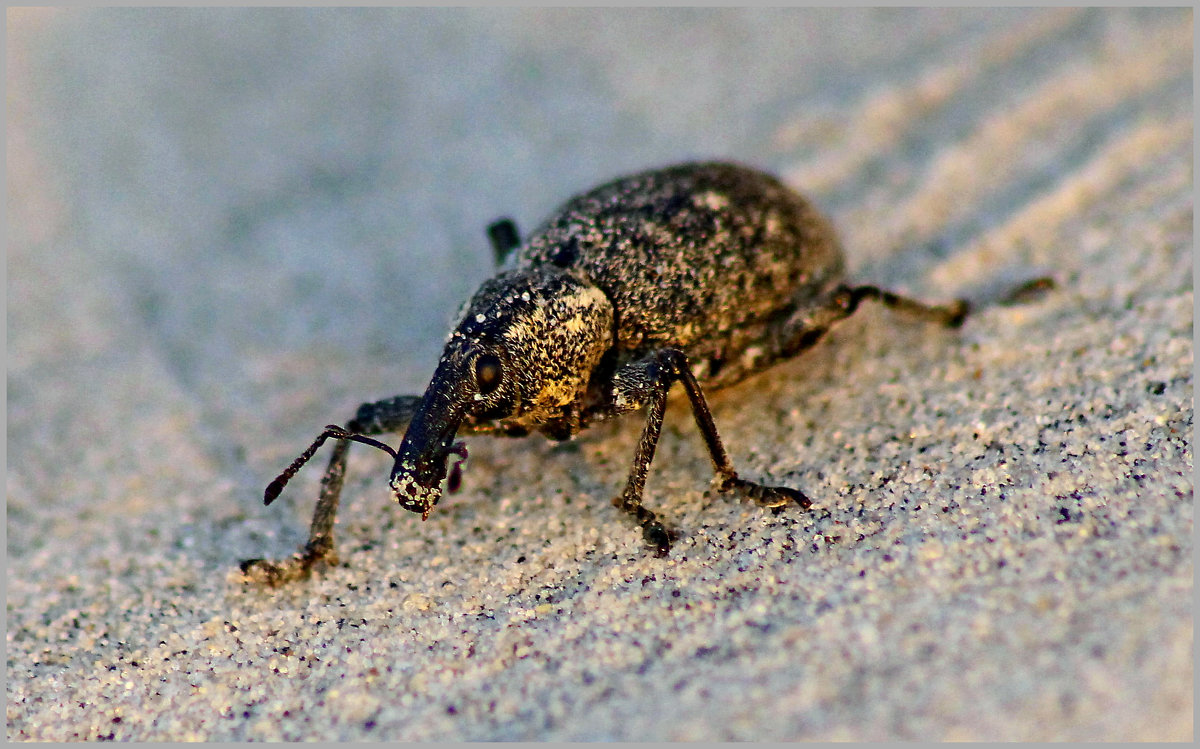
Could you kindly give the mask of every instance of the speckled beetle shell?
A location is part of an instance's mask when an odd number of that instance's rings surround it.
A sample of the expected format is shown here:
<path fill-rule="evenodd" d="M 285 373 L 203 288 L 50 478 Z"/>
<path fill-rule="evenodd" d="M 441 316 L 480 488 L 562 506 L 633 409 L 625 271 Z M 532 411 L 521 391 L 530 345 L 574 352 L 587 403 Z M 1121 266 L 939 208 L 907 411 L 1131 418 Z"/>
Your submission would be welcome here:
<path fill-rule="evenodd" d="M 602 290 L 616 311 L 614 339 L 619 361 L 629 361 L 658 348 L 671 347 L 686 351 L 697 379 L 706 384 L 730 384 L 756 369 L 753 365 L 731 368 L 721 377 L 725 362 L 736 361 L 760 344 L 780 315 L 823 303 L 843 276 L 842 252 L 831 224 L 803 198 L 767 174 L 727 162 L 684 165 L 623 178 L 571 199 L 535 231 L 517 254 L 522 265 L 559 267 Z"/>

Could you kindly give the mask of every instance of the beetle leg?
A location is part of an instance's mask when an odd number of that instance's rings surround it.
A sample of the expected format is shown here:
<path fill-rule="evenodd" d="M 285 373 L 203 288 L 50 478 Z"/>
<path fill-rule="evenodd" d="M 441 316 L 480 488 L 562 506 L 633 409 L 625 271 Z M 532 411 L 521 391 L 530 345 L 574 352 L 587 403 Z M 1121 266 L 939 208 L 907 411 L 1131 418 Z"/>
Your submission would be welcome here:
<path fill-rule="evenodd" d="M 308 540 L 303 549 L 284 561 L 274 562 L 263 559 L 252 559 L 241 562 L 241 571 L 247 581 L 274 586 L 295 580 L 307 578 L 318 563 L 336 564 L 337 559 L 334 542 L 334 525 L 344 480 L 349 443 L 354 441 L 375 446 L 395 456 L 393 448 L 366 436 L 402 432 L 406 429 L 422 400 L 422 396 L 406 395 L 361 405 L 344 428 L 331 425 L 283 472 L 266 488 L 264 502 L 269 505 L 277 498 L 286 484 L 329 438 L 337 440 L 321 483 L 321 492 L 314 511 Z M 458 432 L 467 435 L 494 434 L 509 436 L 524 436 L 502 430 L 493 423 L 464 420 Z M 455 443 L 450 452 L 458 457 L 450 475 L 452 492 L 461 480 L 461 465 L 466 459 L 466 449 L 462 443 Z"/>
<path fill-rule="evenodd" d="M 364 442 L 391 451 L 388 447 L 364 436 L 400 431 L 406 428 L 421 400 L 421 396 L 399 396 L 386 400 L 360 405 L 356 414 L 343 428 L 328 426 L 315 442 L 267 487 L 264 503 L 270 504 L 279 494 L 287 482 L 328 438 L 337 440 L 321 483 L 322 488 L 313 516 L 308 540 L 303 549 L 285 561 L 273 562 L 261 559 L 246 560 L 241 563 L 241 570 L 247 580 L 272 586 L 308 577 L 317 563 L 335 564 L 337 560 L 333 532 L 340 496 L 344 481 L 348 447 L 351 441 Z"/>
<path fill-rule="evenodd" d="M 788 320 L 783 327 L 781 338 L 784 357 L 793 355 L 809 347 L 826 332 L 832 324 L 853 314 L 864 300 L 870 299 L 878 301 L 885 306 L 927 321 L 953 328 L 961 326 L 971 310 L 971 304 L 962 298 L 943 305 L 932 305 L 870 285 L 848 286 L 838 286 L 823 306 L 805 310 L 803 314 Z M 1021 303 L 1055 287 L 1054 279 L 1047 277 L 1038 277 L 1019 285 L 1008 291 L 998 302 L 1003 305 Z"/>
<path fill-rule="evenodd" d="M 502 266 L 514 250 L 520 246 L 519 233 L 515 223 L 512 219 L 505 217 L 496 220 L 487 226 L 486 231 L 489 240 L 494 252 L 497 267 Z"/>
<path fill-rule="evenodd" d="M 648 468 L 654 454 L 661 430 L 669 388 L 677 380 L 682 381 L 688 396 L 697 425 L 705 441 L 715 471 L 714 484 L 719 491 L 739 493 L 766 507 L 779 507 L 793 501 L 804 510 L 811 506 L 810 500 L 800 491 L 784 487 L 772 487 L 745 480 L 738 476 L 724 448 L 702 392 L 683 353 L 675 349 L 661 349 L 618 370 L 613 377 L 612 394 L 608 415 L 617 415 L 648 405 L 647 420 L 635 452 L 632 468 L 622 494 L 614 499 L 614 504 L 633 516 L 642 527 L 645 540 L 656 548 L 659 555 L 665 555 L 670 549 L 669 533 L 653 513 L 641 504 Z"/>
<path fill-rule="evenodd" d="M 613 504 L 631 515 L 641 525 L 645 541 L 655 547 L 659 556 L 665 556 L 670 547 L 669 533 L 653 512 L 641 504 L 649 464 L 653 457 L 661 431 L 668 391 L 673 378 L 663 376 L 663 370 L 658 361 L 663 351 L 654 355 L 631 363 L 620 369 L 614 376 L 612 386 L 611 415 L 623 413 L 648 405 L 647 420 L 635 451 L 633 463 L 623 492 L 613 499 Z"/>
<path fill-rule="evenodd" d="M 959 327 L 971 309 L 967 301 L 959 299 L 945 305 L 931 305 L 870 285 L 850 286 L 842 285 L 833 290 L 826 302 L 818 306 L 805 306 L 799 312 L 784 320 L 772 333 L 766 347 L 749 371 L 757 371 L 781 359 L 794 356 L 813 346 L 834 324 L 852 315 L 864 300 L 874 299 L 889 307 L 923 319 L 950 327 Z"/>
<path fill-rule="evenodd" d="M 908 314 L 950 327 L 960 327 L 970 310 L 970 306 L 967 301 L 959 299 L 945 305 L 931 305 L 881 289 L 871 284 L 852 287 L 843 286 L 838 289 L 833 298 L 833 303 L 845 309 L 845 316 L 852 314 L 864 299 L 875 299 L 887 307 L 902 311 Z"/>

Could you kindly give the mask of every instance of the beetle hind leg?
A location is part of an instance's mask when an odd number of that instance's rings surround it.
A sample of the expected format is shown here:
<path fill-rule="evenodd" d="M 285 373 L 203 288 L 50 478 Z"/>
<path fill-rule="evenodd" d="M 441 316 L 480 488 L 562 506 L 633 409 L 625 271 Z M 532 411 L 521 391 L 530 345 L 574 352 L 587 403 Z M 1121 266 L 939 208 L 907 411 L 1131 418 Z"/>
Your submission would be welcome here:
<path fill-rule="evenodd" d="M 502 217 L 489 224 L 486 228 L 486 233 L 494 254 L 495 262 L 497 267 L 503 266 L 513 251 L 520 246 L 520 238 L 516 224 L 511 218 Z"/>
<path fill-rule="evenodd" d="M 932 305 L 882 289 L 873 285 L 861 285 L 852 287 L 842 286 L 834 296 L 834 303 L 844 308 L 846 316 L 853 313 L 864 299 L 875 299 L 887 307 L 901 311 L 918 318 L 953 328 L 960 327 L 970 311 L 970 305 L 966 300 L 958 299 L 944 305 Z"/>

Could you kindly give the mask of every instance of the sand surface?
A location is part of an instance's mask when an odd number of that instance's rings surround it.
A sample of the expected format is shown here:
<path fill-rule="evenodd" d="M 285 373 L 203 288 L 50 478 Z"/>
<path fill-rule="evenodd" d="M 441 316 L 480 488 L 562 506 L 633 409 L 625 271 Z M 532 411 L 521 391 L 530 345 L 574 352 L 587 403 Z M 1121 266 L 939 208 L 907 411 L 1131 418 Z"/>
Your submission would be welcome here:
<path fill-rule="evenodd" d="M 8 209 L 7 736 L 8 740 L 489 739 L 1190 739 L 1193 735 L 1193 51 L 1191 10 L 1120 11 L 8 11 Z M 288 555 L 304 540 L 324 458 L 302 473 L 275 506 L 261 505 L 262 487 L 328 423 L 345 421 L 360 402 L 424 389 L 456 308 L 493 269 L 482 226 L 507 213 L 528 231 L 568 195 L 625 172 L 696 158 L 732 158 L 773 171 L 815 199 L 842 230 L 850 275 L 934 300 L 964 295 L 983 304 L 960 331 L 947 331 L 869 306 L 805 355 L 710 397 L 716 423 L 743 474 L 803 488 L 818 504 L 813 511 L 773 513 L 708 491 L 709 464 L 682 399 L 673 399 L 645 496 L 681 534 L 669 559 L 656 559 L 610 500 L 623 483 L 641 423 L 636 416 L 594 428 L 573 442 L 474 439 L 463 488 L 423 522 L 388 499 L 386 455 L 353 449 L 339 530 L 342 565 L 280 591 L 246 588 L 236 578 L 238 559 Z M 1060 289 L 1018 307 L 990 304 L 1007 284 L 1050 273 Z"/>

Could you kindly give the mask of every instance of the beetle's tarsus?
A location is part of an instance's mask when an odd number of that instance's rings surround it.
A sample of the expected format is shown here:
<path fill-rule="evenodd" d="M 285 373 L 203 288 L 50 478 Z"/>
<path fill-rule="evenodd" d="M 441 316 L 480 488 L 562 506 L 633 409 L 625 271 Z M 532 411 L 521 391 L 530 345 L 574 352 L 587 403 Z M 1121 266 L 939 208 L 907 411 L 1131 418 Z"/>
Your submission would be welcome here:
<path fill-rule="evenodd" d="M 636 522 L 642 527 L 643 537 L 646 543 L 655 549 L 656 556 L 665 557 L 669 553 L 671 542 L 669 531 L 657 517 L 655 513 L 642 505 L 640 493 L 632 493 L 627 486 L 627 490 L 613 500 L 613 505 L 632 515 Z"/>
<path fill-rule="evenodd" d="M 793 503 L 802 510 L 808 510 L 812 505 L 811 500 L 802 492 L 796 489 L 778 486 L 769 486 L 749 481 L 735 475 L 731 476 L 719 477 L 713 481 L 720 493 L 740 494 L 750 499 L 760 506 L 767 508 L 780 508 Z"/>
<path fill-rule="evenodd" d="M 668 556 L 670 550 L 671 544 L 668 531 L 662 523 L 656 520 L 643 525 L 643 535 L 645 542 L 655 549 L 655 556 L 662 558 Z"/>
<path fill-rule="evenodd" d="M 1026 303 L 1036 299 L 1046 292 L 1056 288 L 1056 283 L 1052 277 L 1038 277 L 1018 285 L 1009 290 L 999 299 L 998 304 L 1005 306 L 1011 306 Z"/>
<path fill-rule="evenodd" d="M 295 554 L 289 559 L 277 562 L 273 562 L 263 559 L 252 559 L 243 561 L 239 564 L 244 583 L 269 587 L 276 587 L 288 583 L 308 579 L 315 568 L 322 565 L 333 566 L 339 562 L 331 547 L 323 550 L 319 549 L 306 548 L 304 552 Z"/>

